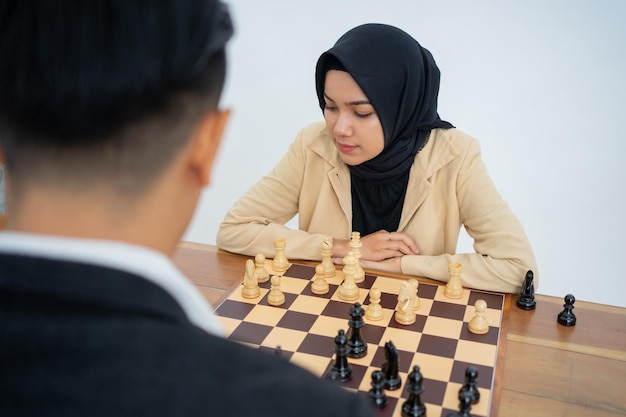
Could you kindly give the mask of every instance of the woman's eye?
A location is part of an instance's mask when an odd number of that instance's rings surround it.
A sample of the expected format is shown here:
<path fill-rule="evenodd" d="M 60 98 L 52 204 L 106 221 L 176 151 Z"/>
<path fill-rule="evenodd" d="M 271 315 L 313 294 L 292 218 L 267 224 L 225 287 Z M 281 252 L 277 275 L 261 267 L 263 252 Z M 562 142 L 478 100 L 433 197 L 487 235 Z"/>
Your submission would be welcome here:
<path fill-rule="evenodd" d="M 372 112 L 364 113 L 355 112 L 355 115 L 360 118 L 366 118 L 372 115 Z"/>
<path fill-rule="evenodd" d="M 333 106 L 326 104 L 325 106 L 325 110 L 331 111 L 335 111 L 337 108 Z"/>

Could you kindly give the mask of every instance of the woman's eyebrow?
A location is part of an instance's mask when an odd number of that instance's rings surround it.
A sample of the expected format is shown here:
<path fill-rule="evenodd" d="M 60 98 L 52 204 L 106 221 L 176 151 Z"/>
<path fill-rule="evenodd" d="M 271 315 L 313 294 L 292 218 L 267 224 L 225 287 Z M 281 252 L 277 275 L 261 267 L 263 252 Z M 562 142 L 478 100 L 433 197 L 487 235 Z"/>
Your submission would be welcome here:
<path fill-rule="evenodd" d="M 323 94 L 325 98 L 334 103 L 335 101 L 331 98 L 324 92 L 324 94 Z"/>
<path fill-rule="evenodd" d="M 355 100 L 357 101 L 353 101 L 345 103 L 345 104 L 350 106 L 363 105 L 371 105 L 371 102 L 368 100 Z M 324 97 L 330 101 L 334 103 L 336 102 L 331 98 L 325 93 L 324 92 Z"/>

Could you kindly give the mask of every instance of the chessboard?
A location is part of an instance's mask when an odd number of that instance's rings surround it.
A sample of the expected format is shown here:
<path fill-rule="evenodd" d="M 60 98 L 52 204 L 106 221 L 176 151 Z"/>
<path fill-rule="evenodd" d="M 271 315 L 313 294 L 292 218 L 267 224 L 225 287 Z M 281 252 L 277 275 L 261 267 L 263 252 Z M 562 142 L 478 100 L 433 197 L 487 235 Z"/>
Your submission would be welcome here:
<path fill-rule="evenodd" d="M 361 334 L 368 347 L 367 354 L 359 359 L 348 358 L 353 371 L 351 380 L 339 384 L 349 390 L 365 394 L 371 387 L 371 373 L 380 369 L 385 360 L 384 344 L 391 340 L 397 349 L 402 388 L 391 391 L 386 389 L 387 404 L 376 414 L 382 416 L 401 416 L 401 407 L 408 394 L 405 385 L 408 375 L 415 365 L 419 366 L 422 374 L 424 391 L 421 396 L 429 416 L 445 416 L 459 410 L 459 390 L 464 383 L 466 369 L 471 366 L 478 370 L 477 386 L 481 400 L 471 408 L 471 416 L 488 416 L 490 412 L 505 298 L 504 294 L 465 289 L 460 299 L 449 299 L 444 294 L 445 286 L 420 282 L 418 293 L 420 305 L 415 323 L 409 326 L 398 324 L 393 318 L 402 279 L 365 274 L 365 281 L 359 284 L 359 303 L 365 307 L 369 305 L 369 289 L 376 286 L 381 292 L 382 320 L 372 321 L 366 318 Z M 330 289 L 326 295 L 315 295 L 311 290 L 311 280 L 315 274 L 315 266 L 290 263 L 286 272 L 276 273 L 272 268 L 272 260 L 266 260 L 265 265 L 269 275 L 281 275 L 280 287 L 285 296 L 285 303 L 276 307 L 268 304 L 270 281 L 259 284 L 261 292 L 257 298 L 244 298 L 241 284 L 216 308 L 216 314 L 224 329 L 228 338 L 252 347 L 273 351 L 323 379 L 333 365 L 334 338 L 342 328 L 348 335 L 349 310 L 355 301 L 347 302 L 338 297 L 337 291 L 345 275 L 338 269 L 333 277 L 327 279 Z M 489 324 L 489 331 L 481 336 L 468 331 L 468 323 L 475 313 L 474 303 L 480 299 L 487 302 L 485 317 Z"/>

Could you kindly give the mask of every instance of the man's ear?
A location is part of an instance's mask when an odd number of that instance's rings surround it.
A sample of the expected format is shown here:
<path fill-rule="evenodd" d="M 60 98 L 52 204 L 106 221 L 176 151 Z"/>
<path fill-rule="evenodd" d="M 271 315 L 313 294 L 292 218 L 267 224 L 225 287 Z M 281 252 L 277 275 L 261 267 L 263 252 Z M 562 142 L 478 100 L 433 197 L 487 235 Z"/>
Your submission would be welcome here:
<path fill-rule="evenodd" d="M 194 169 L 200 177 L 202 184 L 206 185 L 210 184 L 212 168 L 216 157 L 224 134 L 225 128 L 230 117 L 231 111 L 227 110 L 220 111 L 216 110 L 208 113 L 200 120 L 195 131 L 192 140 L 192 162 Z"/>

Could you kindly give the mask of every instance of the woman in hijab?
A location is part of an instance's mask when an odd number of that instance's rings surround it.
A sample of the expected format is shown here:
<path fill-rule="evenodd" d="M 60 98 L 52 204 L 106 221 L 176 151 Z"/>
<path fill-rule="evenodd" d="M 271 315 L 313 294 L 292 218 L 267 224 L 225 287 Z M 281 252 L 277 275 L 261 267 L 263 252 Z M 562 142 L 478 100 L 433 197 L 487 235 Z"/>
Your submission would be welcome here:
<path fill-rule="evenodd" d="M 526 271 L 533 270 L 537 286 L 536 262 L 528 240 L 520 223 L 496 190 L 482 161 L 478 142 L 439 117 L 437 107 L 440 73 L 432 55 L 407 33 L 395 27 L 381 24 L 365 24 L 348 31 L 317 62 L 315 81 L 318 99 L 325 120 L 303 128 L 280 162 L 233 205 L 220 226 L 216 243 L 222 249 L 251 256 L 262 254 L 271 258 L 275 253 L 273 239 L 286 238 L 288 259 L 320 260 L 322 242 L 327 235 L 333 237 L 333 257 L 339 261 L 348 253 L 351 234 L 357 230 L 361 236 L 361 263 L 363 267 L 448 281 L 448 263 L 458 262 L 463 265 L 462 283 L 466 287 L 507 292 L 519 292 Z M 474 240 L 475 253 L 456 254 L 456 248 L 461 225 Z M 297 214 L 299 230 L 288 229 L 284 224 Z"/>

